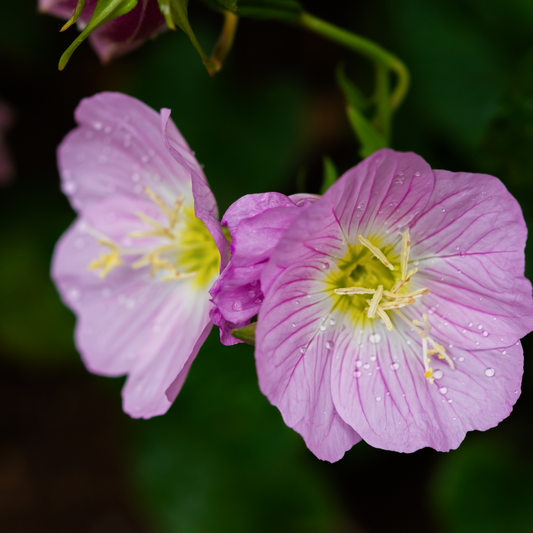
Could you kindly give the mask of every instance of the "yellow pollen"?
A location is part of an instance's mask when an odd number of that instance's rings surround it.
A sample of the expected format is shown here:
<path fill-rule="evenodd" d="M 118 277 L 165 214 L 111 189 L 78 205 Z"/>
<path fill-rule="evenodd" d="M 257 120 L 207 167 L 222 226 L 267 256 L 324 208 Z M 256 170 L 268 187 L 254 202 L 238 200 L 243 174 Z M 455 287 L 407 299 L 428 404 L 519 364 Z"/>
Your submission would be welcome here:
<path fill-rule="evenodd" d="M 89 270 L 93 270 L 102 269 L 99 275 L 100 279 L 104 279 L 115 267 L 123 264 L 123 262 L 120 258 L 120 250 L 112 241 L 98 240 L 99 243 L 109 248 L 111 253 L 105 254 L 101 254 L 100 258 L 94 260 L 88 265 Z"/>
<path fill-rule="evenodd" d="M 382 251 L 368 240 L 361 235 L 358 235 L 358 238 L 361 244 L 368 248 L 374 255 L 377 258 L 388 268 L 392 271 L 394 267 L 388 260 Z"/>
<path fill-rule="evenodd" d="M 162 198 L 155 193 L 147 186 L 145 186 L 144 191 L 150 199 L 151 199 L 157 204 L 160 209 L 167 217 L 170 221 L 172 213 Z"/>
<path fill-rule="evenodd" d="M 424 377 L 428 378 L 432 378 L 433 376 L 433 370 L 434 369 L 430 368 L 424 373 Z"/>

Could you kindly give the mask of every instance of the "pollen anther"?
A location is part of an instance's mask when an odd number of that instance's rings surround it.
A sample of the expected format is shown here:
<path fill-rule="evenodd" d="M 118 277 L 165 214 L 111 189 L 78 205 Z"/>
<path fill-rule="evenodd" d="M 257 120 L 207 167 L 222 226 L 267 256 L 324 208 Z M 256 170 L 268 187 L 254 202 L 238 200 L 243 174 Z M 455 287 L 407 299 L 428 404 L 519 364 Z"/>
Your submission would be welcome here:
<path fill-rule="evenodd" d="M 358 235 L 358 238 L 361 244 L 368 248 L 373 254 L 377 258 L 388 268 L 392 271 L 394 267 L 388 260 L 382 251 L 368 240 L 361 235 Z"/>

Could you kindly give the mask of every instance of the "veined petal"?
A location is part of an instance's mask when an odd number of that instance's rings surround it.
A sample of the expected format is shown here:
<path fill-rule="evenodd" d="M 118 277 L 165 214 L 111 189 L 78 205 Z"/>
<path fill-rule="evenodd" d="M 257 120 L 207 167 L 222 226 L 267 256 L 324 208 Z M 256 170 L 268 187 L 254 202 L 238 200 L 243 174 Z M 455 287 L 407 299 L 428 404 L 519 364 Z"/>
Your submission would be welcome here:
<path fill-rule="evenodd" d="M 348 242 L 356 244 L 359 233 L 368 236 L 379 234 L 384 244 L 396 240 L 396 232 L 400 229 L 408 226 L 425 207 L 433 190 L 434 182 L 433 172 L 427 163 L 420 157 L 413 153 L 401 153 L 386 149 L 382 149 L 372 155 L 347 172 L 328 189 L 324 196 L 329 198 Z"/>
<path fill-rule="evenodd" d="M 419 267 L 419 273 L 413 278 L 413 288 L 424 286 L 431 290 L 421 303 L 432 315 L 431 322 L 436 331 L 435 335 L 454 345 L 469 349 L 492 348 L 510 346 L 533 328 L 533 303 L 530 283 L 524 276 L 524 252 L 527 230 L 518 204 L 501 182 L 492 176 L 436 171 L 436 185 L 433 195 L 426 209 L 411 227 L 411 261 Z"/>
<path fill-rule="evenodd" d="M 132 270 L 128 265 L 115 269 L 102 281 L 95 272 L 88 270 L 87 265 L 102 250 L 96 240 L 85 233 L 83 221 L 77 221 L 63 236 L 57 246 L 52 267 L 52 276 L 66 304 L 74 310 L 78 318 L 75 337 L 77 346 L 87 367 L 93 372 L 110 376 L 129 374 L 124 396 L 124 409 L 133 416 L 145 418 L 166 412 L 171 403 L 164 394 L 186 365 L 190 365 L 199 348 L 196 343 L 209 323 L 209 305 L 207 292 L 193 289 L 190 280 L 158 282 L 151 278 L 148 269 Z"/>
<path fill-rule="evenodd" d="M 346 422 L 356 429 L 364 440 L 372 446 L 402 452 L 411 452 L 426 446 L 443 452 L 456 448 L 464 438 L 466 432 L 474 429 L 485 430 L 495 426 L 509 414 L 519 395 L 523 360 L 520 342 L 503 350 L 466 351 L 454 348 L 453 357 L 457 369 L 453 370 L 444 362 L 436 359 L 431 362 L 435 379 L 433 383 L 425 377 L 420 336 L 399 322 L 394 332 L 388 332 L 380 322 L 375 322 L 373 332 L 363 334 L 347 329 L 339 337 L 332 359 L 332 394 L 336 409 Z"/>
<path fill-rule="evenodd" d="M 128 197 L 144 196 L 144 187 L 148 186 L 170 204 L 182 195 L 191 198 L 191 174 L 189 168 L 177 162 L 165 146 L 161 133 L 161 118 L 155 111 L 134 98 L 118 93 L 101 93 L 82 101 L 74 114 L 79 126 L 67 135 L 57 151 L 63 190 L 77 209 L 83 211 L 112 194 Z"/>

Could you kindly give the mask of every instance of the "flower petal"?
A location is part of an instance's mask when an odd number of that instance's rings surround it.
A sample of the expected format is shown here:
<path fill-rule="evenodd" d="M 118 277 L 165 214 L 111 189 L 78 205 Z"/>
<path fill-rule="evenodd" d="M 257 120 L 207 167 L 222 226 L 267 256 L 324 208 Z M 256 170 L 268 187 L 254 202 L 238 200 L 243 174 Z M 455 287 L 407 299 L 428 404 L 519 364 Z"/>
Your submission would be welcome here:
<path fill-rule="evenodd" d="M 172 201 L 183 195 L 191 199 L 191 180 L 189 168 L 178 163 L 166 148 L 161 135 L 161 118 L 154 110 L 135 99 L 119 93 L 101 93 L 83 100 L 74 113 L 79 126 L 67 135 L 57 151 L 63 190 L 77 209 L 83 211 L 113 193 L 129 199 L 144 195 L 144 186 L 150 187 L 165 200 Z"/>
<path fill-rule="evenodd" d="M 260 387 L 271 403 L 279 408 L 286 424 L 300 433 L 310 449 L 319 458 L 334 461 L 340 459 L 346 450 L 359 441 L 359 436 L 339 418 L 332 402 L 330 386 L 331 359 L 328 344 L 335 335 L 331 330 L 324 334 L 322 328 L 326 324 L 335 323 L 333 312 L 333 300 L 329 294 L 323 292 L 325 275 L 324 254 L 341 249 L 342 234 L 328 199 L 315 202 L 312 217 L 309 209 L 304 210 L 287 231 L 276 248 L 261 280 L 262 286 L 266 286 L 266 297 L 260 309 L 256 334 L 256 361 Z"/>
<path fill-rule="evenodd" d="M 393 333 L 387 332 L 381 322 L 375 321 L 372 330 L 360 334 L 347 328 L 339 338 L 333 356 L 332 391 L 335 407 L 344 420 L 358 431 L 362 438 L 372 446 L 395 451 L 410 452 L 426 446 L 443 452 L 456 448 L 464 438 L 466 432 L 474 429 L 485 430 L 495 426 L 509 414 L 520 392 L 523 358 L 520 343 L 503 350 L 464 351 L 454 348 L 453 355 L 456 366 L 455 371 L 437 358 L 431 364 L 436 378 L 433 384 L 425 378 L 420 336 L 400 324 Z"/>
<path fill-rule="evenodd" d="M 416 154 L 395 152 L 389 149 L 381 149 L 348 171 L 328 189 L 323 197 L 329 197 L 345 236 L 350 244 L 358 243 L 357 235 L 361 234 L 366 237 L 379 234 L 385 242 L 395 239 L 397 230 L 407 226 L 425 207 L 430 197 L 434 184 L 433 172 L 427 163 Z"/>
<path fill-rule="evenodd" d="M 209 309 L 208 294 L 191 288 L 190 280 L 158 282 L 151 278 L 148 269 L 133 270 L 127 265 L 114 269 L 103 281 L 86 267 L 101 251 L 101 247 L 92 236 L 86 236 L 86 221 L 77 221 L 63 236 L 56 247 L 52 268 L 52 276 L 66 305 L 74 310 L 78 318 L 75 337 L 77 346 L 87 367 L 93 372 L 113 376 L 129 374 L 124 393 L 124 409 L 133 416 L 146 418 L 166 412 L 170 404 L 165 392 L 198 352 L 197 342 L 209 323 L 208 313 Z"/>
<path fill-rule="evenodd" d="M 431 291 L 421 302 L 432 315 L 431 323 L 436 331 L 435 335 L 454 345 L 469 349 L 508 347 L 533 329 L 533 302 L 530 283 L 524 276 L 524 250 L 527 231 L 519 205 L 498 179 L 485 175 L 436 171 L 436 183 L 433 195 L 426 209 L 411 227 L 411 258 L 420 270 L 413 279 L 413 288 L 426 287 Z"/>

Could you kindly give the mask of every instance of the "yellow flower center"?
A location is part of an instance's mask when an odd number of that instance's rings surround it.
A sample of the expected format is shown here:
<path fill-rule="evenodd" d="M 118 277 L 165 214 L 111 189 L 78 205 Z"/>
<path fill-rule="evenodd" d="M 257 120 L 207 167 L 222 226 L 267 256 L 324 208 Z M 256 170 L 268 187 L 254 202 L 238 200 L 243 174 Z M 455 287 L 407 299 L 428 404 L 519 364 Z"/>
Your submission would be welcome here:
<path fill-rule="evenodd" d="M 419 268 L 408 269 L 411 243 L 409 232 L 402 233 L 402 246 L 400 254 L 395 254 L 393 245 L 380 248 L 378 238 L 369 239 L 359 235 L 359 243 L 351 246 L 346 257 L 338 263 L 339 271 L 331 274 L 326 283 L 336 299 L 335 308 L 349 316 L 357 327 L 361 327 L 369 319 L 380 318 L 390 332 L 394 327 L 390 316 L 391 312 L 419 333 L 422 341 L 422 356 L 425 370 L 424 376 L 433 384 L 433 370 L 429 365 L 431 355 L 436 355 L 441 359 L 445 359 L 451 368 L 455 368 L 453 362 L 443 347 L 430 337 L 431 327 L 427 315 L 422 316 L 422 321 L 416 320 L 410 321 L 399 309 L 413 304 L 430 291 L 426 288 L 409 291 L 408 286 L 412 278 L 417 272 Z M 428 350 L 428 343 L 432 348 Z"/>
<path fill-rule="evenodd" d="M 204 288 L 219 271 L 220 257 L 216 243 L 202 220 L 195 216 L 193 204 L 183 208 L 184 195 L 177 199 L 172 207 L 168 207 L 164 200 L 146 186 L 145 193 L 155 203 L 166 218 L 166 225 L 141 212 L 135 213 L 147 226 L 147 231 L 133 232 L 128 236 L 138 239 L 155 239 L 155 245 L 129 249 L 122 249 L 109 238 L 91 229 L 87 232 L 94 234 L 100 243 L 109 249 L 109 253 L 103 253 L 100 257 L 89 264 L 89 270 L 100 270 L 100 279 L 104 278 L 116 267 L 122 265 L 124 256 L 141 256 L 130 266 L 135 269 L 151 266 L 151 276 L 163 281 L 168 281 L 192 278 L 191 282 L 195 287 Z"/>

